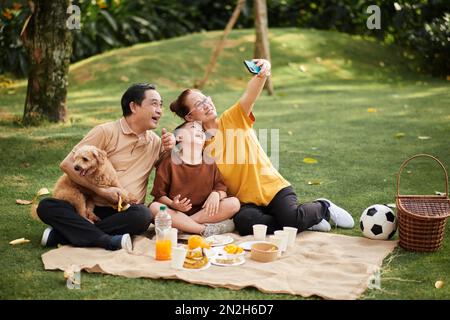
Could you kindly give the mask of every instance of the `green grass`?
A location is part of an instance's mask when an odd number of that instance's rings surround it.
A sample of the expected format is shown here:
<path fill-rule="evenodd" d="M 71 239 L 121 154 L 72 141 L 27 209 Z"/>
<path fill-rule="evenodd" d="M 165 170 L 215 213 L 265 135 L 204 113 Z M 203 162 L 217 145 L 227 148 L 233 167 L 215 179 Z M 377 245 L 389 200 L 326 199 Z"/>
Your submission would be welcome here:
<path fill-rule="evenodd" d="M 351 212 L 356 220 L 367 206 L 376 203 L 391 203 L 395 201 L 395 177 L 403 160 L 416 153 L 429 153 L 438 157 L 448 166 L 450 162 L 449 136 L 450 130 L 450 82 L 410 73 L 396 48 L 382 46 L 375 42 L 339 33 L 292 29 L 272 29 L 271 34 L 273 77 L 276 93 L 272 98 L 264 94 L 255 105 L 256 128 L 279 129 L 280 147 L 279 171 L 292 183 L 302 202 L 319 197 L 328 197 Z M 172 280 L 131 279 L 99 274 L 82 273 L 83 291 L 66 290 L 61 271 L 44 271 L 40 255 L 47 251 L 38 245 L 45 225 L 30 218 L 28 206 L 17 206 L 14 199 L 31 199 L 40 187 L 51 188 L 60 174 L 58 164 L 92 126 L 120 117 L 120 96 L 131 82 L 156 82 L 167 106 L 184 87 L 191 87 L 195 80 L 201 77 L 219 32 L 196 34 L 112 51 L 72 65 L 68 98 L 70 120 L 65 124 L 48 124 L 38 128 L 24 128 L 13 124 L 21 116 L 25 99 L 26 81 L 18 82 L 14 87 L 0 89 L 0 208 L 0 299 L 300 299 L 296 296 L 265 294 L 253 288 L 236 291 L 189 284 Z M 381 282 L 383 290 L 368 290 L 361 299 L 450 299 L 450 227 L 447 223 L 445 243 L 439 252 L 428 254 L 413 253 L 398 249 L 384 262 Z M 241 61 L 252 56 L 254 35 L 252 30 L 234 31 L 205 92 L 213 98 L 220 113 L 241 96 L 249 77 Z M 444 190 L 444 178 L 438 167 L 428 160 L 411 162 L 403 176 L 401 192 L 405 194 L 431 194 Z M 160 128 L 172 129 L 180 122 L 166 109 Z M 9 246 L 9 240 L 25 237 L 32 241 L 28 245 Z M 332 229 L 337 233 L 360 236 L 359 227 L 352 230 Z M 303 157 L 315 157 L 319 163 L 311 165 L 303 163 Z M 433 287 L 436 280 L 444 280 L 445 287 L 438 290 Z M 322 180 L 322 185 L 307 185 L 312 178 Z M 429 140 L 420 140 L 417 136 L 430 136 Z M 403 138 L 395 138 L 396 133 L 405 133 Z M 378 112 L 368 113 L 367 108 L 375 108 Z"/>

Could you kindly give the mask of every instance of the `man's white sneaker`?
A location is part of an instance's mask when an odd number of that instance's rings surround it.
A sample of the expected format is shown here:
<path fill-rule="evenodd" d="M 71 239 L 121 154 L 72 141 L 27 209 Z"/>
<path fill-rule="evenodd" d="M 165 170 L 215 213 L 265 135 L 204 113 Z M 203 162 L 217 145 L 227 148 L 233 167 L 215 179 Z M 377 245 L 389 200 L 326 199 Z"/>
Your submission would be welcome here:
<path fill-rule="evenodd" d="M 323 198 L 319 199 L 316 199 L 316 201 L 323 201 L 328 203 L 329 205 L 328 209 L 330 214 L 330 218 L 334 223 L 337 227 L 345 228 L 350 229 L 354 227 L 354 220 L 352 216 L 347 211 L 331 202 L 330 200 Z"/>
<path fill-rule="evenodd" d="M 52 227 L 47 227 L 44 231 L 41 240 L 41 245 L 46 248 L 49 242 L 49 238 L 51 233 L 53 229 Z"/>
<path fill-rule="evenodd" d="M 131 237 L 130 234 L 127 233 L 122 236 L 121 243 L 121 247 L 127 251 L 128 253 L 132 253 L 133 250 Z"/>
<path fill-rule="evenodd" d="M 318 224 L 311 226 L 313 227 L 308 228 L 308 230 L 312 231 L 329 232 L 331 229 L 331 225 L 324 219 L 322 219 Z"/>

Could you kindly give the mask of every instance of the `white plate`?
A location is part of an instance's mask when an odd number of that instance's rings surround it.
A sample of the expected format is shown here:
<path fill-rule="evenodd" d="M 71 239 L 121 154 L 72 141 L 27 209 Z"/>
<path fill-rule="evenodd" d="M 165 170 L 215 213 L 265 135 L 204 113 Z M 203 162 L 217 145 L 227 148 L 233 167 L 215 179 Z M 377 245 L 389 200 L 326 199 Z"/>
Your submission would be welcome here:
<path fill-rule="evenodd" d="M 248 242 L 244 242 L 237 245 L 241 247 L 245 250 L 248 251 L 250 251 L 253 244 L 258 243 L 270 243 L 266 241 L 246 241 Z"/>
<path fill-rule="evenodd" d="M 215 236 L 211 236 L 205 239 L 206 241 L 211 243 L 211 246 L 223 246 L 231 243 L 235 240 L 230 236 L 220 235 L 213 235 Z"/>
<path fill-rule="evenodd" d="M 217 259 L 221 257 L 218 256 L 211 259 L 211 263 L 214 265 L 221 266 L 225 266 L 225 267 L 241 265 L 244 263 L 245 263 L 245 259 L 243 257 L 236 262 L 232 264 L 223 263 L 217 262 L 216 258 Z"/>
<path fill-rule="evenodd" d="M 183 270 L 190 271 L 199 271 L 208 269 L 211 265 L 210 259 L 207 264 L 203 267 L 199 269 L 191 269 L 183 267 Z"/>

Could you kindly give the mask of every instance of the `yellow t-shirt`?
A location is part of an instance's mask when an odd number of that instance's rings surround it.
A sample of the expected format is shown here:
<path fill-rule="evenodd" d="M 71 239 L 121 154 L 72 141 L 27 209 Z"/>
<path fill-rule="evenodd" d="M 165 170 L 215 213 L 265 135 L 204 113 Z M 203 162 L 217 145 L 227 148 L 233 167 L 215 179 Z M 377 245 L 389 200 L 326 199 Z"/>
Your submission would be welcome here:
<path fill-rule="evenodd" d="M 267 206 L 278 192 L 291 184 L 284 179 L 274 167 L 267 155 L 260 144 L 253 128 L 253 124 L 255 119 L 252 113 L 248 117 L 238 102 L 228 109 L 216 120 L 218 125 L 218 130 L 212 134 L 215 136 L 209 141 L 205 150 L 206 157 L 210 156 L 214 159 L 219 170 L 223 176 L 229 194 L 237 197 L 241 203 L 251 203 L 261 206 Z"/>

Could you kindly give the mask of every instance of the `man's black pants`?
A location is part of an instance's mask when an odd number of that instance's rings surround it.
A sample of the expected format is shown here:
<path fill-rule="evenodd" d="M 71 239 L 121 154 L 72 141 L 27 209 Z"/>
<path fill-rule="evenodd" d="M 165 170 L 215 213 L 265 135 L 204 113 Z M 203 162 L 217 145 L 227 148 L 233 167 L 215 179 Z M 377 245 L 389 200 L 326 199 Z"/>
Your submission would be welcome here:
<path fill-rule="evenodd" d="M 128 233 L 134 235 L 145 232 L 149 227 L 151 220 L 151 214 L 149 208 L 142 204 L 133 205 L 125 211 L 119 212 L 111 207 L 102 207 L 96 206 L 94 212 L 101 220 L 94 224 L 79 215 L 71 204 L 65 201 L 52 198 L 47 198 L 40 201 L 37 210 L 38 215 L 43 222 L 53 227 L 52 238 L 56 238 L 57 243 L 64 244 L 69 244 L 79 247 L 98 247 L 107 248 L 111 239 L 111 235 L 120 235 Z"/>
<path fill-rule="evenodd" d="M 241 236 L 253 234 L 253 224 L 262 224 L 267 225 L 267 233 L 271 235 L 274 231 L 279 230 L 286 226 L 298 228 L 298 232 L 303 231 L 318 223 L 323 219 L 329 220 L 330 216 L 326 202 L 316 201 L 311 203 L 299 204 L 297 197 L 292 187 L 290 186 L 280 190 L 271 201 L 268 206 L 258 206 L 254 204 L 243 204 L 239 212 L 234 217 L 234 221 L 236 229 Z"/>

